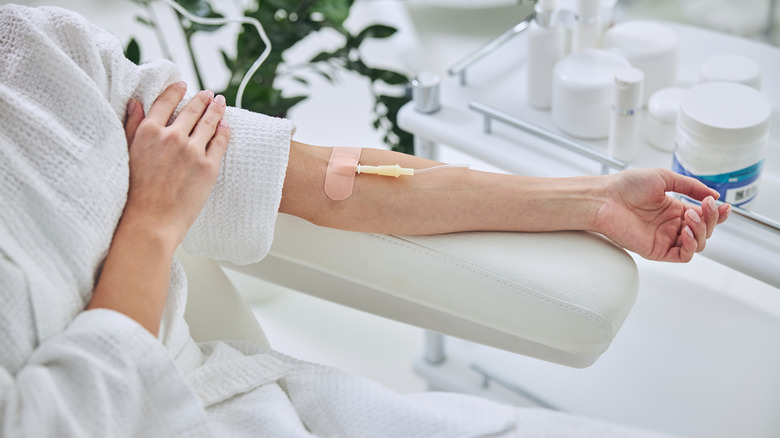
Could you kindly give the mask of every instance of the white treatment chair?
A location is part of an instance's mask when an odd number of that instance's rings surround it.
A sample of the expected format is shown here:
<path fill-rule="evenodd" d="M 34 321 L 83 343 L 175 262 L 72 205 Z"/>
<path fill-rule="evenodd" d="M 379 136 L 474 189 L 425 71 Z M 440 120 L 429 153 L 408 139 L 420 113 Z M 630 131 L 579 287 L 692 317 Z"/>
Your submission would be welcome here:
<path fill-rule="evenodd" d="M 634 303 L 638 286 L 638 273 L 634 262 L 628 254 L 601 236 L 583 232 L 530 233 L 476 232 L 417 237 L 407 237 L 343 231 L 316 226 L 296 217 L 279 214 L 275 238 L 269 255 L 261 262 L 244 266 L 229 265 L 233 269 L 305 293 L 426 329 L 529 356 L 574 367 L 585 367 L 596 361 L 613 340 Z M 185 316 L 195 340 L 238 339 L 267 344 L 259 324 L 218 264 L 211 260 L 178 253 L 189 278 L 189 299 Z"/>

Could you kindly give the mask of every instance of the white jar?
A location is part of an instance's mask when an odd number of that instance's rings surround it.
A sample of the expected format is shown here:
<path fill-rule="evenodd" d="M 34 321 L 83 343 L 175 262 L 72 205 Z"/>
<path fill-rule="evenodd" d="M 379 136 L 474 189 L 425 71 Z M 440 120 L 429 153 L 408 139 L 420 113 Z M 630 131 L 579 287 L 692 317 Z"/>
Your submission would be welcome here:
<path fill-rule="evenodd" d="M 761 69 L 757 62 L 750 58 L 742 55 L 726 53 L 712 56 L 704 61 L 700 68 L 700 73 L 699 82 L 723 81 L 741 83 L 752 87 L 761 91 Z"/>
<path fill-rule="evenodd" d="M 660 89 L 674 86 L 677 80 L 679 41 L 677 34 L 669 27 L 657 22 L 642 20 L 622 22 L 614 26 L 605 33 L 602 43 L 603 48 L 614 52 L 626 58 L 632 66 L 643 71 L 645 76 L 644 89 L 644 104 L 648 103 L 650 96 Z"/>
<path fill-rule="evenodd" d="M 553 71 L 553 83 L 551 116 L 557 127 L 566 134 L 585 139 L 600 139 L 608 136 L 616 72 L 631 67 L 627 60 L 619 55 L 600 49 L 588 49 L 570 54 L 559 61 Z"/>
<path fill-rule="evenodd" d="M 677 134 L 672 169 L 681 174 L 694 177 L 720 193 L 720 200 L 739 206 L 743 206 L 753 200 L 757 194 L 769 133 L 770 118 L 772 110 L 770 100 L 758 91 L 746 85 L 727 82 L 710 82 L 694 86 L 682 97 L 677 122 Z"/>
<path fill-rule="evenodd" d="M 675 87 L 660 89 L 652 95 L 649 100 L 647 109 L 648 115 L 645 126 L 645 135 L 648 142 L 653 146 L 663 151 L 669 152 L 673 151 L 676 137 L 676 126 L 680 103 L 682 98 L 687 91 L 686 89 Z"/>

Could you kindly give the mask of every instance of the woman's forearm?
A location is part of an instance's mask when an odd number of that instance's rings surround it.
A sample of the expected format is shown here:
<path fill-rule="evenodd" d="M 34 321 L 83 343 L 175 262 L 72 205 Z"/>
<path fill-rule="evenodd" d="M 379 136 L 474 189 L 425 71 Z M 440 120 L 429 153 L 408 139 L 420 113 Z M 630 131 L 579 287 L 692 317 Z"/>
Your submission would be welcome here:
<path fill-rule="evenodd" d="M 325 175 L 331 149 L 311 146 L 293 141 L 280 211 L 301 217 L 319 225 L 350 230 L 409 235 L 430 234 L 471 230 L 539 231 L 592 229 L 598 209 L 603 201 L 598 198 L 603 191 L 601 178 L 583 177 L 564 179 L 535 178 L 489 173 L 457 168 L 397 178 L 373 175 L 356 175 L 353 193 L 348 199 L 341 201 L 330 200 L 323 191 Z M 420 169 L 441 164 L 417 157 L 376 149 L 363 149 L 360 164 L 371 165 L 398 164 L 402 166 Z"/>
<path fill-rule="evenodd" d="M 117 229 L 91 301 L 88 308 L 108 308 L 124 314 L 137 321 L 154 335 L 157 335 L 167 295 L 172 260 L 177 240 L 158 227 L 138 223 L 134 223 L 130 220 L 123 220 Z"/>

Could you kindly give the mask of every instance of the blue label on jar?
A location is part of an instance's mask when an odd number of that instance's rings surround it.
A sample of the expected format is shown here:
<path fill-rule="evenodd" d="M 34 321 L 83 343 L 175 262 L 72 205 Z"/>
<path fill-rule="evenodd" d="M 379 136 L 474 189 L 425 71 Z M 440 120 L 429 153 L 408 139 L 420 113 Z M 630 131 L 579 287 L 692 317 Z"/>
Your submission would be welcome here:
<path fill-rule="evenodd" d="M 731 172 L 712 175 L 697 175 L 690 172 L 681 165 L 675 153 L 673 157 L 672 170 L 677 173 L 697 179 L 716 191 L 720 194 L 719 200 L 729 203 L 733 205 L 740 206 L 754 199 L 758 192 L 758 182 L 763 166 L 763 160 L 751 166 Z"/>

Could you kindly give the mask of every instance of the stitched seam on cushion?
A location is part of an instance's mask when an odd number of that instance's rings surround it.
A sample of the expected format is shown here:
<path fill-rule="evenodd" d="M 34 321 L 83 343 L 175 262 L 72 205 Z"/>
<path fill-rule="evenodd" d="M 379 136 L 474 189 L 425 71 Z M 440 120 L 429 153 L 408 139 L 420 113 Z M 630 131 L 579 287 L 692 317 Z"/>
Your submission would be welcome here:
<path fill-rule="evenodd" d="M 571 311 L 582 314 L 587 317 L 598 321 L 601 318 L 610 323 L 610 332 L 613 321 L 609 318 L 597 312 L 580 308 L 574 307 L 574 305 L 556 301 L 550 297 L 546 297 L 541 293 L 530 287 L 526 286 L 521 287 L 507 279 L 497 275 L 490 275 L 475 269 L 464 261 L 456 262 L 449 258 L 441 256 L 437 251 L 429 248 L 423 250 L 421 245 L 405 240 L 401 237 L 391 236 L 394 238 L 389 238 L 385 235 L 371 234 L 372 237 L 410 249 L 426 256 L 431 257 L 465 270 L 487 279 L 520 291 L 533 298 L 541 301 L 545 301 Z"/>

